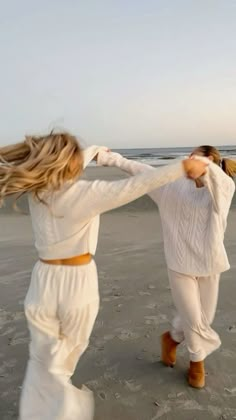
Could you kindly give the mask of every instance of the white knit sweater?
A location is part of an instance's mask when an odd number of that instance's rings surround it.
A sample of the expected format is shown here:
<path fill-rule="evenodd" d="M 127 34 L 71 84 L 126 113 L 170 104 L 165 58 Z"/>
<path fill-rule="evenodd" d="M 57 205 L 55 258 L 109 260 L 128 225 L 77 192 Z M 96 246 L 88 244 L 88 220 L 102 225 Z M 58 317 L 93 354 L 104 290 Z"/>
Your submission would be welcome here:
<path fill-rule="evenodd" d="M 95 254 L 97 244 L 99 225 L 99 215 L 105 212 L 128 203 L 129 202 L 156 188 L 164 185 L 165 183 L 173 181 L 184 175 L 183 167 L 181 161 L 170 168 L 161 168 L 151 171 L 147 171 L 134 177 L 123 180 L 110 182 L 97 180 L 93 181 L 78 180 L 75 182 L 67 182 L 60 191 L 52 193 L 44 193 L 42 199 L 48 203 L 46 205 L 34 199 L 29 194 L 29 203 L 36 248 L 40 257 L 47 259 L 65 258 L 88 253 Z M 96 154 L 105 148 L 93 146 L 84 152 L 84 165 L 85 167 Z"/>
<path fill-rule="evenodd" d="M 206 174 L 202 179 L 204 184 L 203 188 L 197 188 L 195 182 L 184 177 L 182 177 L 174 182 L 165 185 L 149 193 L 154 202 L 158 205 L 162 222 L 165 254 L 168 268 L 177 272 L 197 276 L 206 276 L 220 273 L 229 269 L 229 264 L 223 241 L 227 222 L 227 218 L 230 206 L 235 189 L 235 185 L 232 179 L 223 172 L 221 168 L 207 159 L 209 165 Z M 116 166 L 130 174 L 135 175 L 139 173 L 151 172 L 155 169 L 148 165 L 126 159 L 116 153 L 100 152 L 98 158 L 98 165 Z M 171 169 L 172 165 L 166 167 Z"/>

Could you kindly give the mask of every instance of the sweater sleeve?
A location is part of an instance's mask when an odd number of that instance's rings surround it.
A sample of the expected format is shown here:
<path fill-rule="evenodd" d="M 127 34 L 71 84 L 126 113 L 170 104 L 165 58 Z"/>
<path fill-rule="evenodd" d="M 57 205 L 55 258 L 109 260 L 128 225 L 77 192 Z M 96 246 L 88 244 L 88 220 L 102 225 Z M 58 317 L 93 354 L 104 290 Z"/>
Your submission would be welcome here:
<path fill-rule="evenodd" d="M 79 213 L 81 218 L 85 217 L 87 220 L 95 216 L 124 205 L 155 189 L 175 180 L 176 178 L 181 177 L 185 174 L 182 162 L 180 162 L 172 166 L 168 166 L 163 168 L 159 168 L 144 172 L 135 176 L 123 180 L 110 182 L 97 180 L 95 181 L 78 181 L 79 191 L 79 201 L 76 207 L 79 205 Z M 77 200 L 75 196 L 73 200 Z"/>
<path fill-rule="evenodd" d="M 97 155 L 102 152 L 105 153 L 105 150 L 107 154 L 108 153 L 107 150 L 108 150 L 106 147 L 102 146 L 93 145 L 83 150 L 83 169 L 85 169 L 88 165 L 94 158 Z"/>
<path fill-rule="evenodd" d="M 120 169 L 130 175 L 135 175 L 140 174 L 144 172 L 155 170 L 155 168 L 149 165 L 139 162 L 125 158 L 121 155 L 117 153 L 112 152 L 108 152 L 103 150 L 98 155 L 97 164 L 101 166 L 114 166 Z M 148 192 L 148 194 L 153 201 L 157 204 L 160 199 L 162 188 L 157 188 L 152 191 Z M 176 175 L 176 180 L 179 176 L 177 170 Z"/>
<path fill-rule="evenodd" d="M 219 166 L 212 162 L 210 162 L 208 166 L 206 174 L 202 178 L 204 184 L 208 189 L 211 195 L 213 202 L 214 210 L 218 213 L 227 216 L 232 200 L 235 190 L 235 183 Z"/>
<path fill-rule="evenodd" d="M 97 161 L 98 165 L 107 166 L 113 166 L 117 167 L 131 175 L 136 175 L 145 171 L 151 170 L 155 170 L 152 166 L 135 161 L 131 160 L 125 158 L 121 155 L 119 153 L 109 152 L 103 150 L 99 152 Z"/>

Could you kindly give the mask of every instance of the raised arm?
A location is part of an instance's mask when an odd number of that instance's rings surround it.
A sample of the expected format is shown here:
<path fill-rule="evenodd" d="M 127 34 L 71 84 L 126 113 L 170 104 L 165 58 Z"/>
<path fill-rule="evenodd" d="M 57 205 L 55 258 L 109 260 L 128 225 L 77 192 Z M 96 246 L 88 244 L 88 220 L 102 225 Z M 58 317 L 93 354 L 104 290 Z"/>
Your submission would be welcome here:
<path fill-rule="evenodd" d="M 202 178 L 205 186 L 207 187 L 212 197 L 214 209 L 217 213 L 224 215 L 227 217 L 232 200 L 235 190 L 235 183 L 219 166 L 212 162 L 210 162 L 206 173 Z"/>
<path fill-rule="evenodd" d="M 142 173 L 149 170 L 153 170 L 156 169 L 149 165 L 145 164 L 132 160 L 127 159 L 118 153 L 112 152 L 108 152 L 103 150 L 98 153 L 98 156 L 97 161 L 98 165 L 107 166 L 114 166 L 119 168 L 123 171 L 126 172 L 131 175 L 136 175 L 140 173 Z"/>
<path fill-rule="evenodd" d="M 149 165 L 145 164 L 132 160 L 126 159 L 121 155 L 117 153 L 112 152 L 108 152 L 103 150 L 103 151 L 99 152 L 97 160 L 97 164 L 103 166 L 114 166 L 131 175 L 136 175 L 145 172 L 155 170 L 155 168 Z M 157 204 L 161 196 L 162 188 L 151 190 L 148 194 L 153 201 Z M 176 171 L 176 175 L 178 178 L 178 174 Z"/>
<path fill-rule="evenodd" d="M 191 172 L 191 176 L 196 178 L 205 171 L 206 163 L 188 160 L 188 161 L 181 162 L 168 166 L 151 170 L 124 180 L 110 182 L 97 180 L 92 182 L 86 181 L 78 181 L 78 183 L 74 185 L 75 190 L 73 190 L 74 200 L 73 198 L 74 205 L 78 210 L 81 217 L 87 220 L 94 216 L 124 205 L 140 197 L 150 191 L 171 182 L 184 175 Z"/>

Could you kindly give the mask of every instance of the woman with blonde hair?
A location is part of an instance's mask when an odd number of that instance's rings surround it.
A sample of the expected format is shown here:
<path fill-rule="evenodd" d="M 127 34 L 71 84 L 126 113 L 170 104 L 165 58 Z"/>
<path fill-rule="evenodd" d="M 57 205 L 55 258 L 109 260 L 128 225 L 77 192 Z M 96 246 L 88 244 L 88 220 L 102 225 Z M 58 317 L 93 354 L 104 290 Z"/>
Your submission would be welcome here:
<path fill-rule="evenodd" d="M 30 354 L 20 402 L 20 420 L 91 420 L 93 416 L 93 401 L 92 394 L 85 386 L 80 390 L 73 386 L 70 379 L 81 356 L 87 348 L 92 329 L 99 309 L 99 296 L 96 266 L 93 257 L 96 250 L 99 226 L 99 214 L 123 205 L 158 187 L 175 180 L 185 174 L 194 179 L 201 175 L 206 169 L 206 164 L 188 159 L 169 168 L 158 169 L 140 174 L 132 178 L 113 182 L 80 180 L 80 175 L 91 160 L 105 148 L 94 146 L 82 151 L 77 139 L 68 133 L 52 133 L 47 136 L 37 137 L 29 136 L 21 143 L 0 148 L 0 203 L 4 202 L 5 198 L 14 194 L 21 195 L 27 192 L 36 248 L 40 259 L 34 267 L 28 292 L 25 301 L 25 312 L 30 332 Z"/>
<path fill-rule="evenodd" d="M 221 343 L 218 335 L 211 327 L 215 314 L 218 297 L 220 274 L 230 268 L 224 245 L 224 235 L 226 227 L 228 213 L 235 189 L 233 178 L 236 174 L 236 162 L 229 159 L 222 159 L 218 150 L 211 146 L 200 146 L 191 153 L 191 159 L 207 162 L 208 166 L 205 175 L 193 181 L 182 177 L 174 182 L 152 191 L 149 195 L 159 208 L 162 223 L 165 253 L 172 296 L 178 315 L 174 318 L 171 330 L 162 335 L 162 360 L 165 365 L 174 367 L 176 360 L 176 350 L 179 343 L 185 341 L 190 358 L 190 365 L 188 375 L 188 383 L 195 388 L 202 388 L 205 384 L 205 378 L 204 361 L 207 356 L 219 347 Z M 104 166 L 116 166 L 134 176 L 139 173 L 152 172 L 154 168 L 148 165 L 126 159 L 116 153 L 100 152 L 97 161 Z"/>

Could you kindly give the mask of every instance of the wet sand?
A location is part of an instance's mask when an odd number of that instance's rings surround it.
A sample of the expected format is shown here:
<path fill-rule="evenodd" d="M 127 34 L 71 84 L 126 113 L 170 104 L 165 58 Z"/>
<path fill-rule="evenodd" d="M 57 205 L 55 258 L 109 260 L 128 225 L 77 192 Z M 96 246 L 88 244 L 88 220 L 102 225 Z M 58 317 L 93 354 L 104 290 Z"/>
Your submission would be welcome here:
<path fill-rule="evenodd" d="M 188 365 L 188 358 L 184 345 L 179 348 L 177 366 L 173 369 L 164 367 L 160 362 L 159 335 L 168 328 L 174 309 L 172 305 L 165 264 L 159 215 L 151 201 L 146 197 L 125 207 L 102 216 L 100 235 L 96 260 L 98 266 L 101 298 L 101 307 L 88 350 L 81 360 L 74 376 L 74 382 L 78 384 L 85 383 L 94 391 L 96 400 L 96 420 L 187 420 L 236 419 L 236 307 L 235 303 L 236 289 L 236 239 L 235 235 L 236 211 L 231 209 L 226 237 L 226 244 L 231 264 L 231 270 L 222 276 L 219 303 L 214 327 L 220 334 L 222 341 L 222 348 L 207 359 L 207 387 L 200 391 L 189 388 L 186 381 L 186 373 Z M 17 405 L 28 354 L 28 334 L 23 311 L 23 302 L 30 279 L 31 269 L 37 258 L 34 248 L 29 217 L 13 213 L 8 205 L 0 214 L 0 375 L 0 420 L 17 419 Z M 99 176 L 115 180 L 119 175 L 118 171 L 100 169 Z M 92 167 L 88 173 L 88 178 L 95 178 L 98 170 Z"/>

